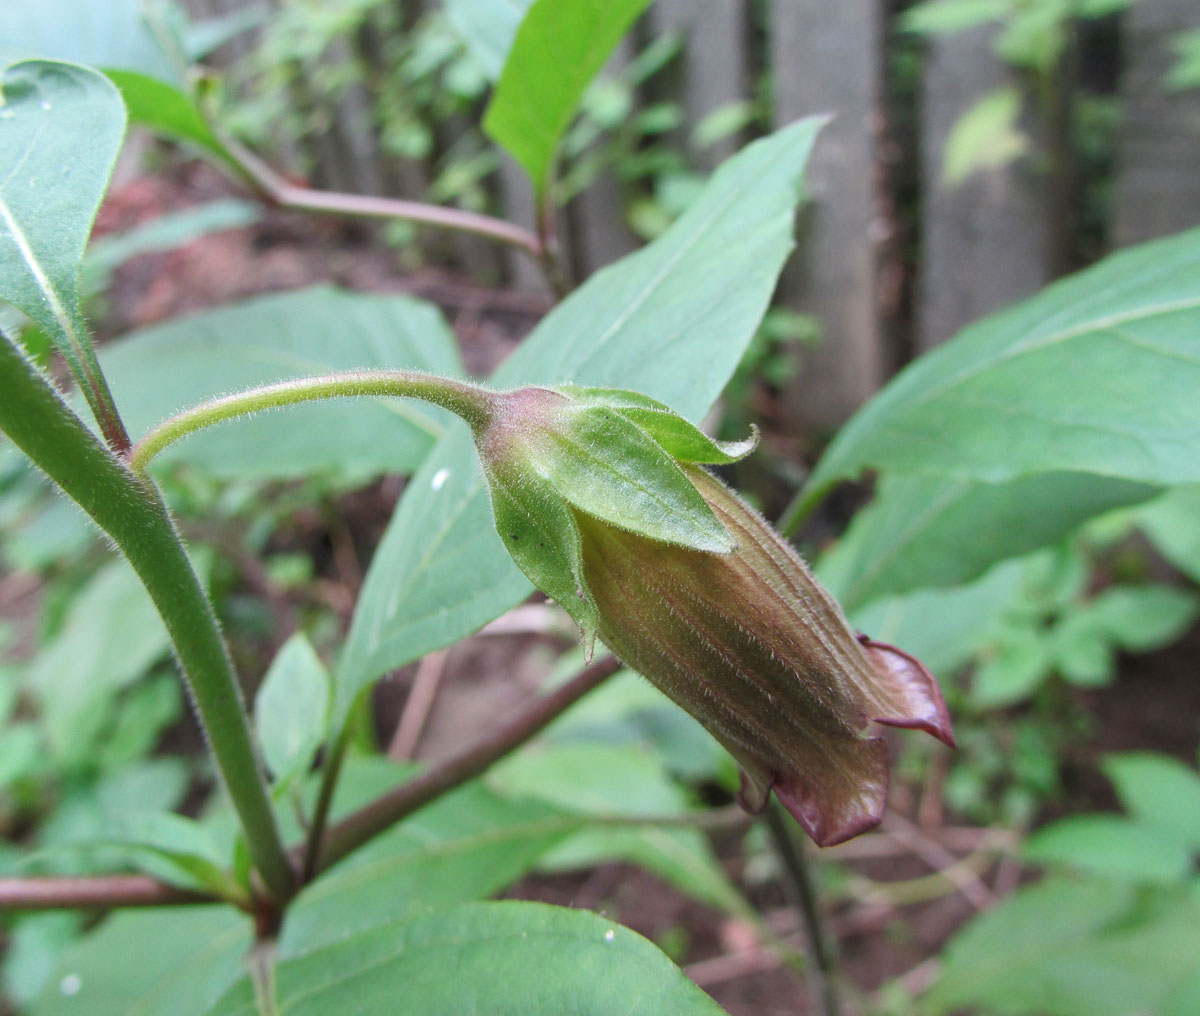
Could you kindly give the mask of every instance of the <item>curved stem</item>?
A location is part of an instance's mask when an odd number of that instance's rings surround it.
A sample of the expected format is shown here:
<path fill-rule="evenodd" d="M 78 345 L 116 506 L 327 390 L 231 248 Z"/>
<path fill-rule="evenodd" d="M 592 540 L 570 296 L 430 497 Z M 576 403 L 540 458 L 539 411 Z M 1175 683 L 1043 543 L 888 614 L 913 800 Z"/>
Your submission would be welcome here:
<path fill-rule="evenodd" d="M 123 461 L 103 445 L 64 402 L 47 378 L 9 341 L 0 336 L 0 429 L 110 536 L 135 569 L 165 623 L 222 780 L 235 806 L 253 862 L 272 896 L 286 900 L 294 885 L 292 868 L 284 850 L 250 731 L 240 689 L 208 597 L 195 573 L 159 490 L 144 476 L 131 471 Z"/>
<path fill-rule="evenodd" d="M 539 238 L 527 230 L 502 219 L 468 211 L 407 200 L 324 191 L 292 184 L 253 153 L 210 122 L 210 126 L 219 137 L 222 145 L 239 175 L 267 201 L 281 208 L 365 218 L 403 220 L 474 235 L 509 245 L 523 251 L 540 265 L 545 264 L 545 254 Z"/>
<path fill-rule="evenodd" d="M 538 733 L 573 704 L 620 669 L 621 663 L 610 657 L 592 664 L 567 683 L 534 701 L 516 718 L 472 746 L 434 766 L 355 812 L 329 829 L 314 865 L 314 874 L 326 869 L 374 837 L 436 798 L 481 774 L 495 762 Z M 293 850 L 294 857 L 303 850 L 302 846 Z"/>
<path fill-rule="evenodd" d="M 186 436 L 208 426 L 257 411 L 323 399 L 360 396 L 413 397 L 439 405 L 459 415 L 475 429 L 487 423 L 494 401 L 494 393 L 480 386 L 415 371 L 369 371 L 305 378 L 264 386 L 210 401 L 168 419 L 146 434 L 130 452 L 129 462 L 132 469 L 142 473 L 150 461 L 165 448 Z"/>

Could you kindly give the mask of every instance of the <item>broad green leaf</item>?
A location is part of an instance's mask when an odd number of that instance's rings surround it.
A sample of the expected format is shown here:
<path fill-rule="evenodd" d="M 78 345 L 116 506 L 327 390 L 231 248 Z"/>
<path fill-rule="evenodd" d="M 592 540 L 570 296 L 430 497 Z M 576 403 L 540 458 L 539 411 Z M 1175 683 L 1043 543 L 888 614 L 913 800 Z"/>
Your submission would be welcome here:
<path fill-rule="evenodd" d="M 446 0 L 444 7 L 447 18 L 463 40 L 472 55 L 479 63 L 490 80 L 494 81 L 500 77 L 517 31 L 533 0 Z"/>
<path fill-rule="evenodd" d="M 530 870 L 545 852 L 578 827 L 573 818 L 539 801 L 503 796 L 475 782 L 437 800 L 379 836 L 340 862 L 300 894 L 288 912 L 280 942 L 281 954 L 290 957 L 330 943 L 347 934 L 394 919 L 415 910 L 481 899 L 498 892 Z M 348 767 L 337 798 L 337 814 L 396 785 L 415 770 L 378 759 L 363 759 Z"/>
<path fill-rule="evenodd" d="M 646 817 L 685 816 L 691 809 L 682 787 L 667 775 L 662 757 L 642 746 L 588 743 L 567 743 L 534 747 L 510 757 L 489 772 L 487 783 L 510 794 L 537 799 L 583 817 L 641 816 Z M 635 863 L 665 879 L 698 900 L 734 913 L 745 913 L 749 907 L 725 877 L 706 839 L 698 830 L 665 826 L 587 827 L 550 851 L 542 864 L 553 869 L 579 869 L 617 860 Z"/>
<path fill-rule="evenodd" d="M 130 121 L 148 128 L 171 139 L 192 143 L 226 161 L 230 158 L 223 144 L 208 125 L 192 98 L 179 89 L 151 75 L 118 68 L 106 68 L 105 73 L 119 90 L 126 105 Z"/>
<path fill-rule="evenodd" d="M 132 435 L 137 436 L 171 414 L 221 394 L 282 379 L 354 369 L 417 368 L 447 376 L 463 373 L 453 338 L 439 312 L 432 305 L 407 297 L 356 294 L 321 286 L 297 292 L 268 296 L 182 318 L 132 334 L 105 347 L 102 360 Z M 275 478 L 343 470 L 355 474 L 412 471 L 453 418 L 434 406 L 402 399 L 330 400 L 288 408 L 204 431 L 165 451 L 162 460 L 188 462 L 219 476 Z"/>
<path fill-rule="evenodd" d="M 1145 827 L 1120 816 L 1110 815 L 1078 815 L 1063 819 L 1033 834 L 1025 845 L 1024 854 L 1028 860 L 1045 865 L 1055 865 L 1135 882 L 1175 883 L 1184 880 L 1191 868 L 1191 851 L 1179 839 L 1162 835 L 1160 831 Z"/>
<path fill-rule="evenodd" d="M 118 68 L 136 71 L 170 82 L 179 82 L 181 71 L 172 65 L 159 44 L 145 16 L 147 6 L 143 0 L 107 0 L 102 4 L 89 0 L 17 0 L 0 5 L 0 42 L 23 57 L 63 60 L 103 68 Z"/>
<path fill-rule="evenodd" d="M 89 400 L 96 415 L 112 416 L 81 309 L 78 274 L 91 227 L 108 182 L 125 131 L 125 110 L 116 88 L 99 73 L 77 65 L 44 61 L 29 61 L 9 66 L 0 73 L 0 166 L 7 167 L 0 179 L 0 299 L 7 300 L 36 323 L 62 352 L 77 380 L 88 379 Z"/>
<path fill-rule="evenodd" d="M 225 869 L 226 863 L 215 842 L 206 829 L 194 820 L 168 812 L 134 811 L 116 816 L 112 832 L 114 838 L 98 845 L 116 847 L 118 856 L 125 857 L 138 869 L 172 884 L 233 896 L 241 895 L 241 891 Z"/>
<path fill-rule="evenodd" d="M 484 119 L 484 130 L 519 161 L 528 173 L 536 194 L 540 195 L 548 183 L 557 146 L 576 111 L 586 88 L 649 0 L 534 0 L 516 33 Z"/>
<path fill-rule="evenodd" d="M 1194 976 L 1200 944 L 1200 883 L 1160 890 L 1107 879 L 1069 879 L 1057 877 L 1026 887 L 967 925 L 943 952 L 941 974 L 922 999 L 923 1011 L 940 1014 L 978 1008 L 1018 1016 L 1122 1016 L 1159 1011 L 1159 1004 Z"/>
<path fill-rule="evenodd" d="M 348 1011 L 349 999 L 357 1016 L 427 1016 L 431 1014 L 486 1013 L 490 1016 L 662 1016 L 712 1016 L 722 1011 L 650 942 L 597 914 L 516 901 L 468 904 L 402 918 L 357 933 L 281 963 L 277 969 L 278 1011 L 294 1016 L 319 1016 Z M 258 1016 L 252 985 L 245 979 L 209 1010 L 212 1016 Z"/>
<path fill-rule="evenodd" d="M 885 474 L 879 484 L 875 500 L 855 517 L 849 530 L 823 564 L 823 572 L 834 572 L 839 599 L 850 609 L 877 598 L 924 588 L 956 585 L 973 580 L 996 563 L 1060 540 L 1092 516 L 1152 498 L 1161 489 L 1150 485 L 1084 473 L 1052 472 L 991 484 L 918 475 Z"/>
<path fill-rule="evenodd" d="M 1144 530 L 1159 552 L 1194 581 L 1200 584 L 1200 485 L 1173 489 L 1136 512 L 1137 524 Z"/>
<path fill-rule="evenodd" d="M 1168 756 L 1146 752 L 1131 752 L 1107 756 L 1103 762 L 1104 772 L 1113 783 L 1124 809 L 1144 826 L 1169 831 L 1200 853 L 1200 777 L 1195 770 Z"/>
<path fill-rule="evenodd" d="M 332 686 L 330 676 L 305 635 L 297 632 L 287 640 L 277 653 L 255 696 L 254 717 L 259 742 L 264 758 L 277 784 L 285 784 L 308 768 L 327 733 Z"/>
<path fill-rule="evenodd" d="M 793 218 L 800 178 L 821 120 L 809 118 L 749 146 L 716 171 L 696 204 L 651 246 L 597 273 L 556 308 L 493 376 L 497 387 L 568 382 L 640 390 L 694 422 L 706 413 L 733 372 L 769 302 L 779 271 L 792 245 Z M 339 676 L 339 699 L 343 707 L 379 675 L 468 634 L 526 597 L 532 587 L 509 558 L 492 525 L 491 511 L 471 440 L 465 428 L 456 428 L 440 443 L 415 474 L 375 556 L 357 606 Z"/>
<path fill-rule="evenodd" d="M 856 476 L 864 469 L 927 473 L 998 484 L 1034 472 L 1077 471 L 1155 484 L 1189 483 L 1200 480 L 1200 263 L 1199 228 L 1120 252 L 1002 313 L 968 327 L 949 343 L 920 358 L 866 405 L 839 434 L 816 467 L 804 497 L 810 503 L 839 478 Z"/>
<path fill-rule="evenodd" d="M 132 1016 L 201 1016 L 244 973 L 244 954 L 252 944 L 253 932 L 249 918 L 230 907 L 191 907 L 128 911 L 114 915 L 64 953 L 44 993 L 30 1011 L 31 1016 Z"/>
<path fill-rule="evenodd" d="M 58 911 L 25 915 L 13 921 L 7 936 L 8 940 L 3 961 L 3 990 L 8 999 L 25 1008 L 40 995 L 66 947 L 80 936 L 81 915 L 73 912 Z"/>
<path fill-rule="evenodd" d="M 39 700 L 49 751 L 65 765 L 77 764 L 92 755 L 95 739 L 112 719 L 111 704 L 114 694 L 144 674 L 151 665 L 167 656 L 171 644 L 157 611 L 128 563 L 116 560 L 101 569 L 72 604 L 65 625 L 35 659 L 27 673 L 27 684 Z"/>

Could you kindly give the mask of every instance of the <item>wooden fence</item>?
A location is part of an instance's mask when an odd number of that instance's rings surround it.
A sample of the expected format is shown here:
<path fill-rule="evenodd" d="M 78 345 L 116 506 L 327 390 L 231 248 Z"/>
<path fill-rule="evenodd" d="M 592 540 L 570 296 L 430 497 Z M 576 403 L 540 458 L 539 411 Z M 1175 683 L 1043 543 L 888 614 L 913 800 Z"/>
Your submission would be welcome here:
<path fill-rule="evenodd" d="M 967 323 L 1036 289 L 1081 261 L 1072 214 L 1081 169 L 1069 162 L 1054 164 L 1077 114 L 1073 101 L 1085 81 L 1110 91 L 1121 112 L 1110 145 L 1108 221 L 1099 225 L 1102 245 L 1121 246 L 1200 223 L 1200 89 L 1168 94 L 1163 85 L 1173 35 L 1200 23 L 1194 0 L 1138 0 L 1127 12 L 1089 32 L 1102 40 L 1098 50 L 1074 38 L 1055 85 L 1062 102 L 1029 114 L 1021 125 L 1033 148 L 1023 157 L 950 186 L 943 179 L 944 153 L 952 128 L 980 96 L 1017 78 L 994 52 L 995 28 L 977 28 L 917 45 L 897 32 L 902 0 L 657 0 L 612 60 L 616 70 L 663 33 L 678 33 L 682 46 L 671 79 L 684 121 L 679 137 L 723 105 L 755 100 L 767 85 L 774 125 L 822 110 L 836 114 L 818 143 L 807 182 L 811 197 L 798 222 L 798 252 L 782 281 L 779 302 L 818 318 L 822 342 L 799 350 L 801 369 L 788 401 L 795 426 L 816 434 L 836 427 L 907 358 L 946 339 Z M 347 91 L 332 112 L 329 131 L 306 142 L 316 184 L 333 188 L 420 197 L 430 181 L 427 165 L 382 157 L 372 125 L 370 96 L 361 87 Z M 612 176 L 603 176 L 563 212 L 577 275 L 593 271 L 638 245 L 623 215 L 625 196 Z M 502 162 L 493 184 L 499 211 L 518 222 L 532 221 L 528 188 L 514 164 Z M 334 45 L 354 48 L 353 59 L 370 63 L 383 53 L 368 27 Z M 468 240 L 455 248 L 459 268 L 473 272 L 494 261 L 494 252 Z M 745 131 L 692 156 L 697 169 L 707 170 L 749 137 Z M 239 7 L 239 0 L 189 0 L 196 16 L 210 16 Z M 515 261 L 507 278 L 517 286 L 538 286 L 537 275 Z M 438 6 L 436 0 L 403 3 L 406 23 Z M 915 71 L 896 70 L 897 54 L 916 56 Z M 285 146 L 276 156 L 285 161 L 298 155 Z"/>

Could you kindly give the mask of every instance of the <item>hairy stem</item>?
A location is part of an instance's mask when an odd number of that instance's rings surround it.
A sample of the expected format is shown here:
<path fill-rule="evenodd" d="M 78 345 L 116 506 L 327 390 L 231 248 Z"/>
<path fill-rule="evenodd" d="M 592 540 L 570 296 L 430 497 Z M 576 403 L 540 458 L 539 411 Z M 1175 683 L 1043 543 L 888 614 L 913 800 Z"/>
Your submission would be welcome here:
<path fill-rule="evenodd" d="M 207 402 L 168 419 L 146 434 L 133 449 L 129 457 L 130 467 L 141 473 L 153 458 L 171 444 L 205 427 L 254 412 L 305 402 L 340 397 L 371 396 L 413 397 L 442 406 L 464 419 L 474 428 L 486 423 L 493 401 L 493 393 L 483 387 L 414 371 L 365 371 L 298 379 L 260 387 Z"/>
<path fill-rule="evenodd" d="M 160 492 L 147 478 L 136 473 L 95 438 L 48 381 L 12 342 L 0 337 L 0 429 L 110 536 L 133 566 L 165 623 L 221 778 L 234 804 L 255 866 L 271 895 L 287 899 L 294 881 L 250 733 L 240 688 L 206 593 L 192 567 Z"/>
<path fill-rule="evenodd" d="M 443 794 L 480 775 L 495 762 L 534 736 L 573 704 L 620 669 L 620 664 L 610 657 L 594 663 L 564 685 L 534 701 L 519 715 L 469 748 L 441 762 L 330 827 L 322 843 L 314 868 L 314 874 L 324 870 L 396 823 Z"/>

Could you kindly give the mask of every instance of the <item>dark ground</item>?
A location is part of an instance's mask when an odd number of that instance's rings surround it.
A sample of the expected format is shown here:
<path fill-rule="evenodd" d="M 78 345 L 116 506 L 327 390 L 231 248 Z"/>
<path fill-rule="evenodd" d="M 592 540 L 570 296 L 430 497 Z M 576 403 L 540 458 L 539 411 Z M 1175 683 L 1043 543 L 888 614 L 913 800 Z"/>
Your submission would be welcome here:
<path fill-rule="evenodd" d="M 361 290 L 405 292 L 440 304 L 458 334 L 469 369 L 483 374 L 504 357 L 548 307 L 545 298 L 480 286 L 441 268 L 399 272 L 397 256 L 373 242 L 370 227 L 269 212 L 259 224 L 201 239 L 171 253 L 139 256 L 118 270 L 96 326 L 103 337 L 251 295 L 326 282 Z M 894 785 L 889 818 L 880 830 L 827 852 L 842 873 L 828 909 L 852 1000 L 897 976 L 915 990 L 927 981 L 940 946 L 960 923 L 1014 887 L 1023 875 L 1014 862 L 988 847 L 1012 841 L 1005 831 L 964 828 L 936 802 L 936 781 L 928 788 Z M 732 1016 L 792 1016 L 809 1011 L 803 979 L 758 941 L 752 927 L 684 897 L 661 880 L 625 865 L 611 865 L 579 874 L 530 876 L 511 888 L 508 895 L 600 910 L 663 945 Z M 1096 719 L 1098 734 L 1068 775 L 1068 783 L 1094 807 L 1113 807 L 1112 791 L 1086 762 L 1107 751 L 1140 748 L 1166 751 L 1195 764 L 1200 693 L 1193 663 L 1200 653 L 1200 630 L 1166 651 L 1124 660 L 1119 681 L 1111 688 L 1079 696 Z M 474 638 L 449 654 L 430 714 L 417 725 L 416 755 L 436 755 L 449 736 L 447 716 L 453 715 L 455 738 L 521 700 L 535 687 L 543 666 L 531 647 L 563 645 L 555 635 Z M 387 479 L 340 502 L 348 530 L 330 534 L 319 516 L 299 517 L 282 539 L 285 545 L 312 552 L 337 611 L 347 618 L 357 584 L 402 485 Z M 110 197 L 98 218 L 98 234 L 123 230 L 166 212 L 233 193 L 230 185 L 204 166 L 188 165 L 128 183 Z M 781 937 L 802 949 L 798 921 L 777 880 L 749 871 L 737 836 L 716 843 L 721 860 Z M 405 713 L 416 669 L 409 668 L 383 683 L 376 703 L 385 740 Z M 0 598 L 0 612 L 11 615 L 18 601 Z"/>

